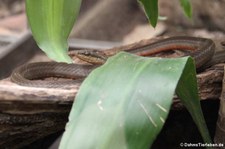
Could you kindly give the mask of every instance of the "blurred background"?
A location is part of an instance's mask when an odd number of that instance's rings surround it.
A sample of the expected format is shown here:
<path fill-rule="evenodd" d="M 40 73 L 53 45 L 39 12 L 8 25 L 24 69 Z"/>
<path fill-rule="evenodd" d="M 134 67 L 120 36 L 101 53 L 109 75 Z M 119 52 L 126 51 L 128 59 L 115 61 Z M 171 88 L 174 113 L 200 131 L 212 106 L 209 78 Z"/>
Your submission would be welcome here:
<path fill-rule="evenodd" d="M 197 36 L 204 36 L 210 38 L 220 38 L 224 37 L 225 27 L 225 10 L 224 12 L 225 5 L 224 0 L 205 1 L 203 0 L 192 1 L 193 11 L 193 18 L 189 19 L 185 17 L 178 0 L 176 1 L 159 0 L 159 7 L 160 15 L 166 19 L 160 21 L 155 29 L 150 26 L 142 10 L 137 1 L 133 0 L 106 0 L 108 1 L 100 0 L 83 0 L 79 16 L 70 37 L 75 38 L 109 41 L 128 43 L 147 38 L 164 35 L 191 34 Z M 28 29 L 26 20 L 24 0 L 0 0 L 0 36 L 8 36 L 17 37 L 19 36 Z"/>

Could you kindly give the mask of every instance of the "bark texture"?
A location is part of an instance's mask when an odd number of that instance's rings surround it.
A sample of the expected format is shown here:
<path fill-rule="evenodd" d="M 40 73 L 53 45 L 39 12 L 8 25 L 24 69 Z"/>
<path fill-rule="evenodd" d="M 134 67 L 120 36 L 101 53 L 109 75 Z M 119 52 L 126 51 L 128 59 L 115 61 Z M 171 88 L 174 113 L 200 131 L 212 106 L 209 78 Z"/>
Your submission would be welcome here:
<path fill-rule="evenodd" d="M 216 131 L 214 139 L 214 142 L 218 144 L 221 143 L 224 145 L 225 143 L 225 76 L 223 79 L 223 83 L 221 95 L 220 100 L 220 106 L 218 118 L 217 122 Z M 221 147 L 217 147 L 220 148 L 225 148 L 225 146 Z"/>

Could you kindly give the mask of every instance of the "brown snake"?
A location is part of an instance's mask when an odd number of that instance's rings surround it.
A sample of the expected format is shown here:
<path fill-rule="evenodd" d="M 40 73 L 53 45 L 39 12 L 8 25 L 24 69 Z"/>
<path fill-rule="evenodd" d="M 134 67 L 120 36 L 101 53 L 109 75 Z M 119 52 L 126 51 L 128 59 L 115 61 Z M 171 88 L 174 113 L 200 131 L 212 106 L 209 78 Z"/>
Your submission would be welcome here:
<path fill-rule="evenodd" d="M 210 62 L 214 54 L 215 46 L 214 42 L 210 39 L 194 37 L 188 37 L 181 36 L 177 37 L 173 37 L 165 39 L 152 43 L 146 42 L 148 43 L 143 43 L 143 41 L 138 43 L 111 49 L 103 51 L 93 50 L 95 51 L 90 51 L 86 50 L 78 52 L 75 51 L 75 55 L 80 59 L 87 61 L 93 64 L 99 64 L 97 65 L 87 65 L 71 64 L 51 62 L 43 62 L 26 64 L 19 67 L 14 70 L 11 76 L 11 81 L 20 85 L 25 86 L 39 87 L 54 88 L 63 88 L 63 87 L 81 83 L 84 78 L 94 69 L 106 61 L 108 57 L 115 54 L 120 51 L 125 51 L 136 54 L 142 56 L 147 56 L 158 53 L 163 51 L 174 50 L 188 50 L 192 51 L 190 55 L 194 58 L 197 69 L 201 67 L 205 64 Z M 60 77 L 72 79 L 70 80 L 57 81 L 35 80 L 36 79 L 46 78 L 47 77 Z M 212 63 L 208 65 L 213 65 Z"/>

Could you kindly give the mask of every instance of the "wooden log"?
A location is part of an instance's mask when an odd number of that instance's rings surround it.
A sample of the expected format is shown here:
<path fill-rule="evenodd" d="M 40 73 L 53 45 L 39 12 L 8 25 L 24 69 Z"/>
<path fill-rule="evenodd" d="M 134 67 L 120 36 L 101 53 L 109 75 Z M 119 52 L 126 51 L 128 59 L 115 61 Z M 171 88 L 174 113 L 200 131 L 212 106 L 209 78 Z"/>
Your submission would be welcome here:
<path fill-rule="evenodd" d="M 9 81 L 9 79 L 4 80 L 0 81 L 0 124 L 0 148 L 8 147 L 9 148 L 18 148 L 31 143 L 36 140 L 53 133 L 64 129 L 67 119 L 69 112 L 80 85 L 64 89 L 59 89 L 26 87 L 20 86 Z M 201 99 L 204 100 L 210 99 L 211 100 L 216 100 L 220 97 L 221 87 L 223 75 L 223 64 L 219 64 L 197 75 L 198 79 L 199 88 Z M 181 103 L 175 98 L 173 108 L 176 109 L 182 107 Z"/>
<path fill-rule="evenodd" d="M 0 148 L 19 148 L 31 143 L 38 139 L 48 135 L 59 131 L 64 129 L 71 106 L 78 88 L 75 85 L 73 89 L 55 89 L 35 88 L 23 87 L 16 85 L 12 83 L 8 80 L 3 80 L 0 84 L 0 122 Z"/>
<path fill-rule="evenodd" d="M 225 147 L 225 76 L 223 79 L 222 90 L 220 100 L 220 106 L 218 118 L 217 122 L 216 131 L 215 135 L 214 140 L 215 143 L 223 145 L 223 146 L 218 147 L 218 148 L 222 148 L 224 149 Z"/>

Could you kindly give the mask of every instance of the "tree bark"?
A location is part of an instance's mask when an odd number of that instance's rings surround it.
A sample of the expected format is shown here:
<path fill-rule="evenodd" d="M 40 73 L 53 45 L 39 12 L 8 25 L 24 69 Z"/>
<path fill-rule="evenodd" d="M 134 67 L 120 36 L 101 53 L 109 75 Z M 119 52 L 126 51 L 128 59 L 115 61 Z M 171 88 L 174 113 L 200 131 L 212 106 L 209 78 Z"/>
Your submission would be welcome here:
<path fill-rule="evenodd" d="M 225 146 L 225 76 L 223 79 L 223 83 L 221 95 L 220 100 L 220 105 L 219 114 L 217 122 L 216 131 L 214 139 L 214 142 L 218 144 L 223 144 L 223 147 L 219 147 L 217 148 L 222 148 L 224 149 L 225 148 L 224 144 Z"/>

